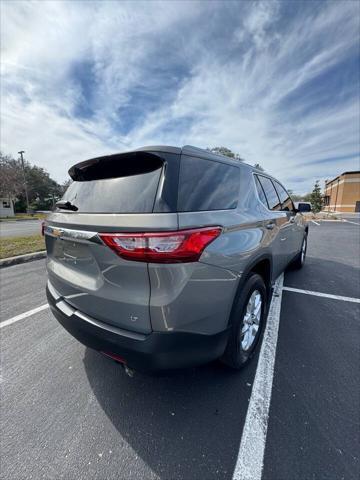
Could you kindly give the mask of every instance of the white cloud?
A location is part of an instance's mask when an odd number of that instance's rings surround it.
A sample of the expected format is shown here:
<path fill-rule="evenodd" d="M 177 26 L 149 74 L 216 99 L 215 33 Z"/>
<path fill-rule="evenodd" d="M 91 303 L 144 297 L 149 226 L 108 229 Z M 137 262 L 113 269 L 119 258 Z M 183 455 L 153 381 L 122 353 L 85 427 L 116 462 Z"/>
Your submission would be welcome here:
<path fill-rule="evenodd" d="M 113 153 L 114 150 L 98 137 L 93 124 L 59 115 L 54 110 L 46 105 L 35 102 L 24 104 L 12 95 L 1 105 L 4 110 L 3 121 L 5 126 L 4 130 L 10 133 L 3 135 L 2 149 L 14 155 L 22 148 L 26 148 L 25 157 L 31 161 L 36 158 L 35 164 L 45 168 L 58 180 L 65 179 L 68 169 L 79 160 L 104 154 Z M 101 124 L 97 127 L 101 130 Z"/>
<path fill-rule="evenodd" d="M 359 5 L 355 2 L 332 2 L 284 16 L 284 2 L 245 2 L 236 4 L 219 2 L 2 2 L 2 128 L 1 132 L 2 148 L 5 152 L 15 154 L 21 147 L 30 161 L 47 168 L 56 179 L 63 180 L 70 165 L 85 158 L 148 144 L 164 143 L 177 145 L 192 144 L 202 147 L 224 145 L 236 150 L 251 163 L 258 162 L 298 192 L 308 191 L 316 178 L 323 179 L 359 167 L 356 159 L 311 163 L 325 158 L 348 157 L 359 151 L 359 105 L 355 85 L 341 83 L 337 92 L 317 105 L 316 87 L 305 90 L 306 84 L 334 68 L 342 69 L 341 63 L 355 54 L 358 38 Z M 81 74 L 89 76 L 91 92 L 83 91 L 73 70 L 87 64 L 91 66 Z M 78 107 L 87 103 L 94 113 L 88 117 L 79 115 Z M 155 101 L 149 107 L 145 100 L 150 93 Z M 130 127 L 123 130 L 119 127 L 119 119 Z M 129 119 L 133 107 L 137 119 Z"/>

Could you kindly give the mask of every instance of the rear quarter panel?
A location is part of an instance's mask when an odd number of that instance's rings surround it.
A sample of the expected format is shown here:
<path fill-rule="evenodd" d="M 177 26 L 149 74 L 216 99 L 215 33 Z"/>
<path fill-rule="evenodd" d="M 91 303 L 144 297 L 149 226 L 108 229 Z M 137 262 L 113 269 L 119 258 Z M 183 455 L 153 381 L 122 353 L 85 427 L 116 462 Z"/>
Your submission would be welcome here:
<path fill-rule="evenodd" d="M 255 187 L 251 168 L 245 165 L 240 167 L 241 171 L 238 205 L 236 209 L 210 212 L 199 212 L 179 213 L 179 228 L 187 228 L 205 225 L 219 225 L 223 227 L 223 234 L 208 246 L 201 257 L 201 262 L 232 270 L 240 275 L 247 270 L 248 265 L 258 258 L 268 256 L 270 260 L 276 262 L 276 258 L 273 258 L 273 244 L 277 235 L 277 230 L 267 230 L 266 223 L 275 217 L 281 217 L 286 214 L 279 212 L 271 212 L 262 205 L 255 193 Z"/>
<path fill-rule="evenodd" d="M 210 334 L 216 333 L 227 328 L 234 298 L 242 278 L 248 271 L 249 266 L 266 256 L 272 258 L 272 244 L 277 232 L 265 229 L 266 218 L 272 215 L 259 203 L 254 195 L 251 169 L 244 166 L 241 170 L 241 179 L 238 208 L 233 210 L 178 213 L 178 221 L 180 229 L 217 225 L 223 226 L 223 233 L 205 249 L 198 263 L 172 265 L 148 265 L 151 285 L 150 313 L 153 330 L 164 331 L 179 330 Z"/>
<path fill-rule="evenodd" d="M 149 264 L 149 273 L 151 284 L 150 314 L 153 331 L 180 331 L 207 334 L 213 334 L 226 329 L 230 312 L 238 281 L 238 275 L 231 270 L 197 262 L 186 264 L 159 265 Z"/>

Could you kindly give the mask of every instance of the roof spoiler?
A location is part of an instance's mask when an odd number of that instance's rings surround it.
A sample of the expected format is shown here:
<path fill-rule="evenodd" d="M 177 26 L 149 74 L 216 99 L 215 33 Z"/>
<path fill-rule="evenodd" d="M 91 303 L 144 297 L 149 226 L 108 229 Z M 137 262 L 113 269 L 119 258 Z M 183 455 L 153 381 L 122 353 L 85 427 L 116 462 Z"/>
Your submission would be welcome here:
<path fill-rule="evenodd" d="M 133 151 L 135 152 L 124 153 L 98 157 L 81 162 L 70 168 L 68 172 L 71 178 L 75 181 L 87 181 L 112 178 L 124 177 L 148 173 L 163 167 L 163 161 L 159 155 L 143 151 Z"/>

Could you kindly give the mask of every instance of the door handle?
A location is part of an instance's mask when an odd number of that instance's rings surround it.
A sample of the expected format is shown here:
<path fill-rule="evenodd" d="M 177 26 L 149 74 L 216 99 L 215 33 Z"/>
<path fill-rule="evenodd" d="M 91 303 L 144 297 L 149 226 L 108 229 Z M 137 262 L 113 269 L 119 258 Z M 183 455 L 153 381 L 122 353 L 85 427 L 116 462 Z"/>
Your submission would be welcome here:
<path fill-rule="evenodd" d="M 274 229 L 275 225 L 274 222 L 270 222 L 266 224 L 266 228 L 270 230 Z"/>

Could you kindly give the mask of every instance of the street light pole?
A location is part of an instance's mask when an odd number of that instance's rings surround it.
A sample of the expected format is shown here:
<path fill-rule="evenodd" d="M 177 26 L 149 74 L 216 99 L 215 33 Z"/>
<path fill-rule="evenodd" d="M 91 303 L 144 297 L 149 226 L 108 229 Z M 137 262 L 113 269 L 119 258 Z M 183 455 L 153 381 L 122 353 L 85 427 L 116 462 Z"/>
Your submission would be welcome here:
<path fill-rule="evenodd" d="M 27 209 L 27 213 L 29 210 L 29 201 L 28 197 L 27 184 L 26 179 L 24 162 L 23 155 L 26 152 L 24 151 L 20 151 L 17 153 L 19 153 L 21 158 L 22 172 L 23 170 L 24 186 L 26 199 Z"/>

